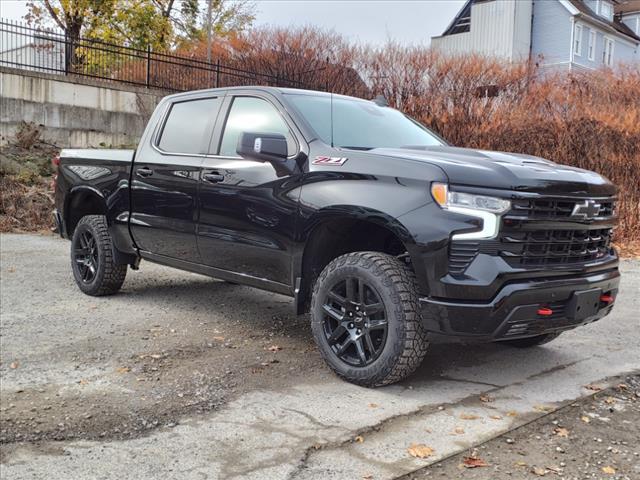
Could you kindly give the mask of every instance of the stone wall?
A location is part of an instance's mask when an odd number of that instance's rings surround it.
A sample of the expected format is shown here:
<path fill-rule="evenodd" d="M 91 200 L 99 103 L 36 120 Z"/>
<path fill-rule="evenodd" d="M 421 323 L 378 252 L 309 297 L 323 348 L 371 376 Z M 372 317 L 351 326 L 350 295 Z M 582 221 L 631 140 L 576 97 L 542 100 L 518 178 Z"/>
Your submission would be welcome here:
<path fill-rule="evenodd" d="M 32 122 L 41 128 L 43 140 L 63 148 L 120 147 L 135 145 L 141 136 L 148 119 L 159 101 L 167 92 L 117 84 L 111 84 L 82 77 L 69 77 L 10 68 L 0 67 L 0 145 L 4 145 L 13 139 L 22 122 Z"/>

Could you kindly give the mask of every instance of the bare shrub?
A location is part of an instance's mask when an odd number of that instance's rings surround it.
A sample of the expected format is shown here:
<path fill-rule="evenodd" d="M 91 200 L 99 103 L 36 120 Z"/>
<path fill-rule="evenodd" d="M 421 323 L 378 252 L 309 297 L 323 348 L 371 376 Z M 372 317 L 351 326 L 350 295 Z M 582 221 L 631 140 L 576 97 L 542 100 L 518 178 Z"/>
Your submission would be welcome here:
<path fill-rule="evenodd" d="M 21 148 L 26 150 L 30 150 L 33 146 L 41 142 L 41 130 L 32 122 L 28 122 L 22 121 L 19 126 L 17 131 L 15 135 L 15 140 L 17 145 Z"/>

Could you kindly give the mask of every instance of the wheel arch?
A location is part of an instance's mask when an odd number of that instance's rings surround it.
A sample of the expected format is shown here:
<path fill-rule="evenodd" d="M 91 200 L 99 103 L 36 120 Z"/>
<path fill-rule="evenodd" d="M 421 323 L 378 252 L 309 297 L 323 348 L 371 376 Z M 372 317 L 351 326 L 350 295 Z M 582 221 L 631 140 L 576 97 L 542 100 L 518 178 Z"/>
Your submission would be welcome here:
<path fill-rule="evenodd" d="M 106 200 L 100 191 L 90 186 L 79 186 L 71 189 L 65 200 L 64 211 L 64 226 L 66 237 L 71 238 L 76 227 L 81 218 L 87 215 L 107 215 L 107 204 Z"/>
<path fill-rule="evenodd" d="M 375 209 L 358 206 L 339 205 L 319 210 L 314 216 L 306 220 L 302 230 L 303 234 L 302 243 L 304 247 L 295 260 L 294 272 L 295 288 L 295 309 L 297 314 L 303 314 L 309 310 L 311 293 L 316 279 L 325 266 L 338 256 L 357 251 L 377 251 L 398 256 L 409 252 L 415 242 L 409 231 L 397 218 Z"/>

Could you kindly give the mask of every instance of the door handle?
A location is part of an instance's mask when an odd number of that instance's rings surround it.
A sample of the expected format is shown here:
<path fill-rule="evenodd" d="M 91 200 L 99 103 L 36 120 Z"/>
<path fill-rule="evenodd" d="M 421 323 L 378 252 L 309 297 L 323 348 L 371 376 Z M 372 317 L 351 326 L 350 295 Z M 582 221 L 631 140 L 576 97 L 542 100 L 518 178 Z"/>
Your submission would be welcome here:
<path fill-rule="evenodd" d="M 136 170 L 136 174 L 142 177 L 147 177 L 152 175 L 153 174 L 153 170 L 149 168 L 145 167 L 141 167 Z"/>
<path fill-rule="evenodd" d="M 214 183 L 218 183 L 224 181 L 224 175 L 214 172 L 210 173 L 206 173 L 203 175 L 203 179 L 209 182 Z"/>

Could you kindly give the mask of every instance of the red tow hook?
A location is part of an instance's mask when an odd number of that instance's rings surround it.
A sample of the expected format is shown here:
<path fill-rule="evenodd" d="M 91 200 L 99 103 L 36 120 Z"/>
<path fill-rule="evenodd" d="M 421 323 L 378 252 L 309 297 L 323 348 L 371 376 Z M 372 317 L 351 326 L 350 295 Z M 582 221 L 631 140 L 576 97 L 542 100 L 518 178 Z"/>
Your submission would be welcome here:
<path fill-rule="evenodd" d="M 607 304 L 608 305 L 614 302 L 614 297 L 610 295 L 601 295 L 600 300 L 602 302 Z"/>
<path fill-rule="evenodd" d="M 537 309 L 537 314 L 541 316 L 549 316 L 553 314 L 553 310 L 549 308 L 544 307 Z"/>

